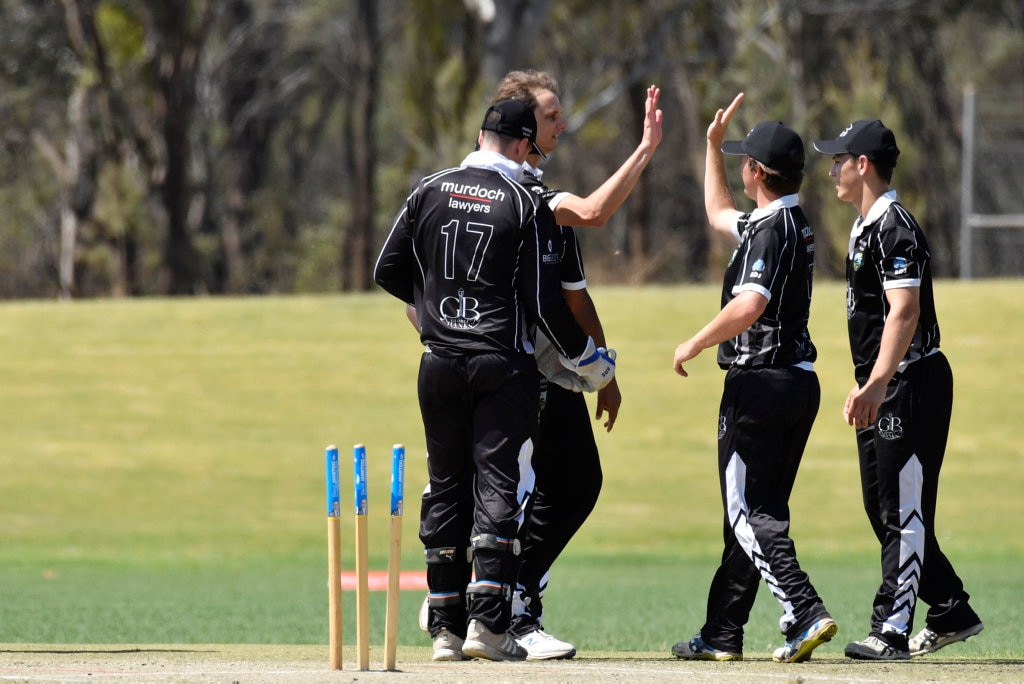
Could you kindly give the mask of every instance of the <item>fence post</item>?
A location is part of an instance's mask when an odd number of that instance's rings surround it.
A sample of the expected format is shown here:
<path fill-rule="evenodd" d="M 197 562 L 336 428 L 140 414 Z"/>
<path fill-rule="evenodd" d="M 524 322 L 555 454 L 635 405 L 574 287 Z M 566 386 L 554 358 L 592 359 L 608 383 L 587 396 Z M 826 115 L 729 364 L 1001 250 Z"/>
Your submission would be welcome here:
<path fill-rule="evenodd" d="M 960 278 L 967 280 L 972 279 L 972 252 L 973 226 L 970 218 L 973 211 L 974 148 L 976 124 L 976 92 L 972 83 L 965 86 L 963 95 L 962 134 L 961 191 L 961 224 L 960 247 Z"/>

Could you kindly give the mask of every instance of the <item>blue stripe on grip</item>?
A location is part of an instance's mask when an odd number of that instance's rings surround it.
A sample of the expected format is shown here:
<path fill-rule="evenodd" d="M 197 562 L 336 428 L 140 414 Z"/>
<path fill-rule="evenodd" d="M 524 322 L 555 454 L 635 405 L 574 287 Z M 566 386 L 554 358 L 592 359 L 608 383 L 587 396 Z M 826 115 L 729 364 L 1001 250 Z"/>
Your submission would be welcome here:
<path fill-rule="evenodd" d="M 326 448 L 325 457 L 326 479 L 326 505 L 328 517 L 340 517 L 340 499 L 339 456 L 337 448 L 332 445 Z"/>
<path fill-rule="evenodd" d="M 367 500 L 368 496 L 367 491 L 366 472 L 367 468 L 366 459 L 366 450 L 364 445 L 355 445 L 353 454 L 354 476 L 354 490 L 355 498 L 354 502 L 356 515 L 367 515 L 368 505 Z"/>
<path fill-rule="evenodd" d="M 404 502 L 404 482 L 405 460 L 405 449 L 403 445 L 393 445 L 392 456 L 391 495 L 391 516 L 400 516 L 403 514 Z"/>

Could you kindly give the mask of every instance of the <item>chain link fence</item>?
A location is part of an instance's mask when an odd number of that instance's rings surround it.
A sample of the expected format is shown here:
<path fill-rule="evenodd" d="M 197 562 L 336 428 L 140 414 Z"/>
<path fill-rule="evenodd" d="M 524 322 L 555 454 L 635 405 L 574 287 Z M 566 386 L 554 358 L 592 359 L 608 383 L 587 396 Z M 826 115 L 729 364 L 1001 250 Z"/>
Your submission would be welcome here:
<path fill-rule="evenodd" d="M 977 91 L 970 87 L 964 91 L 961 238 L 961 278 L 1011 277 L 1024 275 L 1024 86 L 1008 89 Z"/>

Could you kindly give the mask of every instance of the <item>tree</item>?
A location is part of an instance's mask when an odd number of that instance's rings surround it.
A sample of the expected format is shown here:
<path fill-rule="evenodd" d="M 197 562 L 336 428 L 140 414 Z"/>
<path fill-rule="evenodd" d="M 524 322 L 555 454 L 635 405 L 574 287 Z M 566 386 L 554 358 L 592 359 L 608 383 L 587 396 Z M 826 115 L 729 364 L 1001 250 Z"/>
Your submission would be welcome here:
<path fill-rule="evenodd" d="M 153 55 L 149 64 L 160 99 L 161 130 L 166 160 L 163 178 L 158 182 L 167 216 L 167 234 L 164 252 L 164 283 L 161 289 L 171 295 L 193 294 L 203 289 L 199 276 L 200 271 L 189 222 L 191 149 L 191 126 L 197 103 L 196 83 L 198 66 L 211 24 L 213 3 L 199 0 L 168 0 L 159 3 L 147 4 L 142 16 L 153 45 Z"/>
<path fill-rule="evenodd" d="M 589 193 L 636 147 L 644 86 L 660 84 L 666 129 L 662 144 L 632 195 L 604 229 L 580 231 L 588 268 L 596 283 L 702 281 L 728 257 L 727 248 L 709 237 L 703 206 L 704 131 L 711 116 L 741 89 L 748 94 L 734 134 L 764 118 L 784 120 L 809 139 L 834 134 L 855 117 L 880 117 L 895 130 L 904 150 L 895 180 L 902 198 L 923 221 L 933 243 L 936 273 L 953 275 L 957 265 L 959 169 L 959 92 L 964 83 L 1024 88 L 1024 10 L 1013 0 L 808 2 L 789 0 L 608 0 L 507 0 L 318 0 L 297 4 L 282 0 L 62 0 L 58 3 L 0 2 L 0 208 L 9 223 L 0 234 L 0 296 L 78 296 L 367 290 L 376 248 L 412 182 L 433 169 L 458 163 L 471 148 L 484 107 L 498 79 L 511 68 L 547 69 L 559 79 L 570 126 L 545 170 L 552 185 Z M 801 200 L 818 234 L 818 273 L 828 276 L 842 271 L 850 208 L 836 201 L 824 159 L 810 151 Z"/>
<path fill-rule="evenodd" d="M 380 40 L 376 0 L 356 0 L 356 31 L 352 72 L 350 105 L 346 112 L 346 146 L 349 152 L 346 158 L 346 164 L 353 187 L 353 220 L 346 235 L 342 257 L 342 281 L 345 289 L 368 290 L 373 286 L 372 271 L 375 244 L 374 238 L 376 150 L 375 139 L 376 106 L 379 83 L 379 62 Z"/>

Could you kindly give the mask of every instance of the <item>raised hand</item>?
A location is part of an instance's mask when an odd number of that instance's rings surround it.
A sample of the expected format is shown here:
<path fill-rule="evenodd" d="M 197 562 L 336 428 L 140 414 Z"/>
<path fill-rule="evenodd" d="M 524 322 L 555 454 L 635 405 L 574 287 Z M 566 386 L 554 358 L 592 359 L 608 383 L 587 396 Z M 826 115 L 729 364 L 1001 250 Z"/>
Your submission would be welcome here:
<path fill-rule="evenodd" d="M 716 113 L 714 118 L 707 130 L 707 142 L 716 149 L 720 148 L 725 138 L 729 123 L 743 100 L 745 94 L 740 92 L 725 110 L 719 109 Z"/>
<path fill-rule="evenodd" d="M 657 109 L 660 96 L 660 88 L 654 85 L 649 85 L 647 92 L 647 98 L 645 104 L 645 116 L 643 134 L 643 140 L 650 146 L 652 151 L 659 145 L 662 139 L 662 133 L 663 113 L 661 109 Z"/>

